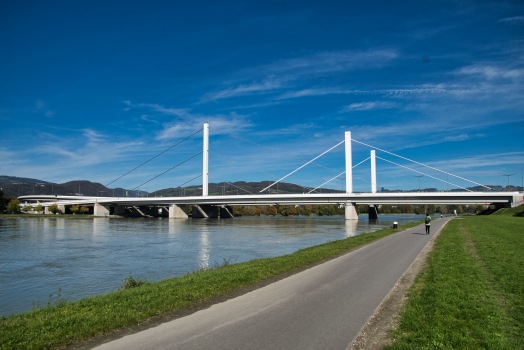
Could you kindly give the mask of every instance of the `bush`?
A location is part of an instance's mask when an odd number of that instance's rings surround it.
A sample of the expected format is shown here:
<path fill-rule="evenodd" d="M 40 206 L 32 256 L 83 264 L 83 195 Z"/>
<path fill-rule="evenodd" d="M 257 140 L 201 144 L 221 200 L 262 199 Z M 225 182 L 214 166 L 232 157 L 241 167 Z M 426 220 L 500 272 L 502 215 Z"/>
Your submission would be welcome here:
<path fill-rule="evenodd" d="M 22 209 L 22 211 L 27 212 L 33 210 L 33 207 L 30 205 L 25 205 Z"/>
<path fill-rule="evenodd" d="M 136 278 L 133 277 L 130 271 L 129 276 L 129 277 L 124 280 L 120 287 L 116 287 L 116 290 L 121 290 L 134 288 L 149 283 L 146 279 L 141 278 L 140 276 Z"/>
<path fill-rule="evenodd" d="M 20 211 L 20 204 L 18 200 L 16 199 L 14 199 L 10 201 L 7 206 L 7 210 L 12 213 Z"/>
<path fill-rule="evenodd" d="M 51 213 L 55 214 L 59 211 L 58 206 L 59 205 L 55 203 L 51 205 L 50 204 L 49 208 L 48 208 Z"/>

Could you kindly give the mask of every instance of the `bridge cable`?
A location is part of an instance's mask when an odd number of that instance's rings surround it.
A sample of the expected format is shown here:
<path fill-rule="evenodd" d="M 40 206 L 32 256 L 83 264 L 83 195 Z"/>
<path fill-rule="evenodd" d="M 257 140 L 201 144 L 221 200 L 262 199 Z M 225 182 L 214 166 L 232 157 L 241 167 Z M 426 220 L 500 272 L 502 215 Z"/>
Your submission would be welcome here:
<path fill-rule="evenodd" d="M 133 169 L 125 174 L 112 181 L 106 185 L 105 184 L 106 187 L 125 176 L 142 166 L 164 153 L 183 142 L 190 138 L 199 132 L 203 130 L 203 128 L 189 136 L 177 143 L 150 159 L 138 166 Z"/>
<path fill-rule="evenodd" d="M 238 186 L 237 186 L 230 182 L 222 179 L 215 176 L 209 175 L 209 176 L 217 179 L 223 181 L 221 182 L 225 182 L 235 187 L 251 194 L 253 194 L 253 193 Z"/>
<path fill-rule="evenodd" d="M 343 140 L 336 145 L 324 152 L 310 161 L 306 163 L 300 167 L 283 177 L 275 182 L 269 186 L 268 186 L 259 192 L 257 193 L 260 193 L 268 189 L 287 177 L 299 170 L 307 165 L 311 163 L 315 160 L 319 158 L 333 149 L 345 142 L 344 140 Z"/>
<path fill-rule="evenodd" d="M 245 164 L 235 160 L 227 157 L 215 152 L 211 151 L 208 152 L 211 153 L 212 153 L 218 156 L 232 161 L 240 164 L 244 166 L 252 169 L 259 172 L 269 175 L 273 177 L 277 178 L 279 177 L 274 175 L 263 171 L 249 166 Z"/>
<path fill-rule="evenodd" d="M 378 148 L 364 143 L 353 139 L 350 140 L 361 144 L 375 149 L 389 154 L 409 161 L 429 168 L 443 173 L 472 183 L 489 189 L 489 191 L 493 189 L 489 187 L 472 181 L 458 176 L 444 171 L 415 161 L 395 154 Z M 457 186 L 458 187 L 462 188 L 463 187 Z"/>
<path fill-rule="evenodd" d="M 342 175 L 346 173 L 346 171 L 343 172 L 329 180 L 319 186 L 307 193 L 308 194 L 321 187 L 335 179 Z M 366 161 L 372 157 L 369 157 L 359 163 L 353 166 L 352 165 L 352 169 L 356 167 Z"/>
<path fill-rule="evenodd" d="M 240 138 L 231 134 L 227 134 L 227 135 L 249 143 L 251 143 L 258 146 L 263 147 L 276 152 L 280 153 L 289 157 L 297 159 L 302 161 L 306 161 L 306 160 L 280 151 L 254 142 Z M 336 172 L 338 172 L 339 171 L 331 168 L 330 168 L 314 163 L 311 164 Z"/>
<path fill-rule="evenodd" d="M 138 186 L 133 189 L 134 190 L 144 185 L 166 173 L 179 166 L 183 164 L 193 158 L 203 153 L 203 151 L 202 151 L 198 153 L 180 163 L 173 167 L 167 170 L 151 179 Z"/>
<path fill-rule="evenodd" d="M 197 176 L 188 181 L 184 182 L 183 184 L 179 185 L 178 186 L 173 188 L 174 189 L 178 188 L 198 178 L 204 175 L 202 174 L 201 174 Z"/>
<path fill-rule="evenodd" d="M 376 158 L 380 159 L 398 166 L 408 169 L 413 171 L 424 175 L 443 182 L 450 184 L 456 187 L 464 189 L 471 192 L 474 192 L 468 189 L 454 184 L 440 179 L 427 174 L 421 172 L 410 168 L 393 162 L 380 157 L 376 156 Z"/>

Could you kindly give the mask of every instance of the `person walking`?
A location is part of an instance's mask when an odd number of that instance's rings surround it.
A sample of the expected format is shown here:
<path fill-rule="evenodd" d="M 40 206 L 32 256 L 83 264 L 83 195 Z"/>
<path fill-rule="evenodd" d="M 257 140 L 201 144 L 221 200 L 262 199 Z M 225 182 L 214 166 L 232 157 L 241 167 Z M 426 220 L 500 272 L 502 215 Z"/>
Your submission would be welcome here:
<path fill-rule="evenodd" d="M 429 213 L 427 213 L 425 219 L 426 234 L 430 234 L 431 217 L 430 217 Z"/>

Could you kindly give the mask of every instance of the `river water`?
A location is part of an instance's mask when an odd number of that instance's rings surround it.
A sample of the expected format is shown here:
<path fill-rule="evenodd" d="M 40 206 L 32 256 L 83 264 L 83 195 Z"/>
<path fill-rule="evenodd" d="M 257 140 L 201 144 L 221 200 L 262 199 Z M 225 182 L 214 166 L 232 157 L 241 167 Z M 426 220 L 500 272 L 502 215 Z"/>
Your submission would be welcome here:
<path fill-rule="evenodd" d="M 400 224 L 421 220 L 423 215 L 401 215 L 380 215 L 378 220 L 370 221 L 363 214 L 358 221 L 346 221 L 342 216 L 322 217 L 243 217 L 231 219 L 198 219 L 176 220 L 164 218 L 135 218 L 119 219 L 97 218 L 0 218 L 0 315 L 7 315 L 31 310 L 34 303 L 46 304 L 51 293 L 55 299 L 59 288 L 62 296 L 74 300 L 115 290 L 131 272 L 134 277 L 141 276 L 152 282 L 175 276 L 180 276 L 201 266 L 210 266 L 227 258 L 234 262 L 241 262 L 264 257 L 273 257 L 291 253 L 303 248 L 389 227 L 396 221 Z"/>

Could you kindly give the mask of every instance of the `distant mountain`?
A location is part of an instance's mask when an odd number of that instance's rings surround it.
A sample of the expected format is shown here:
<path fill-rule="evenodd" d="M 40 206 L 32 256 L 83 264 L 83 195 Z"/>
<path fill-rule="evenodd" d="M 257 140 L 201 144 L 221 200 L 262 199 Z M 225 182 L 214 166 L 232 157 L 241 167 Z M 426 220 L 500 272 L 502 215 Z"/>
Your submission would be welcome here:
<path fill-rule="evenodd" d="M 121 188 L 108 188 L 99 183 L 95 183 L 85 180 L 77 180 L 59 184 L 49 182 L 36 179 L 5 176 L 0 176 L 0 186 L 6 196 L 16 197 L 24 195 L 74 195 L 114 197 L 145 197 L 200 196 L 202 193 L 202 184 L 178 188 L 168 188 L 162 189 L 152 192 L 132 190 L 128 190 Z M 231 195 L 257 193 L 272 183 L 272 181 L 250 182 L 240 181 L 232 183 L 209 183 L 208 188 L 209 195 Z M 312 189 L 291 183 L 279 183 L 271 187 L 270 192 L 282 194 L 301 193 L 306 193 Z M 343 191 L 330 189 L 319 189 L 314 193 L 340 193 Z M 264 193 L 268 193 L 267 189 Z"/>
<path fill-rule="evenodd" d="M 6 196 L 17 197 L 23 195 L 74 195 L 114 197 L 168 197 L 191 196 L 199 196 L 203 193 L 201 184 L 177 188 L 167 188 L 158 190 L 154 192 L 131 190 L 120 188 L 108 188 L 99 183 L 95 183 L 85 180 L 78 180 L 67 182 L 62 184 L 58 184 L 36 179 L 7 176 L 0 176 L 0 186 Z M 209 183 L 208 188 L 209 195 L 227 195 L 256 194 L 271 184 L 274 181 L 247 182 L 241 181 L 231 183 Z M 272 194 L 276 193 L 280 194 L 307 193 L 312 189 L 291 183 L 279 183 L 276 185 L 272 186 L 270 190 Z M 341 193 L 344 191 L 339 190 L 322 188 L 315 191 L 315 193 Z M 489 186 L 495 191 L 506 191 L 510 190 L 508 187 L 504 188 L 501 186 Z M 467 188 L 472 191 L 488 191 L 486 188 L 479 186 Z M 390 189 L 384 189 L 384 192 L 418 192 L 418 189 L 407 191 L 398 191 Z M 438 192 L 436 188 L 421 189 L 422 192 Z M 522 190 L 522 187 L 512 187 L 511 190 L 515 191 Z M 451 192 L 465 191 L 462 189 L 450 189 Z M 264 193 L 268 193 L 267 189 Z"/>
<path fill-rule="evenodd" d="M 50 182 L 45 181 L 36 179 L 28 178 L 15 177 L 13 176 L 0 175 L 0 185 L 9 184 L 20 184 L 24 183 L 29 184 L 50 184 Z"/>

